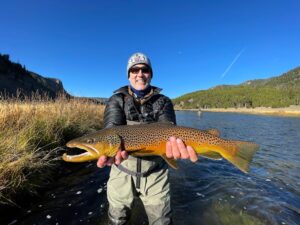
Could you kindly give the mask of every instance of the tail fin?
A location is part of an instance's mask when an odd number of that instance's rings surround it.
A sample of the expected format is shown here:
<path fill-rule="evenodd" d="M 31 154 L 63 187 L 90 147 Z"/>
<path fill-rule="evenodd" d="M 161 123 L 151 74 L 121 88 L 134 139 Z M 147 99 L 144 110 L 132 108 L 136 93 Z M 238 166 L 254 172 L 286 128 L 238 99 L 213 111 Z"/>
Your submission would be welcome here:
<path fill-rule="evenodd" d="M 228 154 L 222 155 L 222 156 L 242 171 L 246 173 L 247 173 L 249 169 L 249 165 L 254 155 L 259 149 L 259 145 L 256 145 L 258 144 L 252 142 L 238 141 L 233 141 L 235 150 L 229 150 L 234 154 Z M 227 146 L 227 150 L 228 148 L 230 146 Z"/>

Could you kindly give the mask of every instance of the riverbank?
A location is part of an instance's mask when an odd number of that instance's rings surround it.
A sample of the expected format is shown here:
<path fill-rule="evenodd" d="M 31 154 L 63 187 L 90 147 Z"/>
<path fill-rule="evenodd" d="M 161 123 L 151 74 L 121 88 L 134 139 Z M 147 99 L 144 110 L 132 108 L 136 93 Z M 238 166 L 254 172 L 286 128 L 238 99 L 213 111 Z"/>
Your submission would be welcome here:
<path fill-rule="evenodd" d="M 183 109 L 186 110 L 194 111 L 209 112 L 225 112 L 236 113 L 255 114 L 267 115 L 286 116 L 291 116 L 300 117 L 300 106 L 289 106 L 291 107 L 275 108 L 266 107 L 246 108 L 218 108 L 200 109 Z M 184 110 L 182 109 L 175 109 L 178 110 Z"/>
<path fill-rule="evenodd" d="M 69 100 L 65 98 L 58 99 L 54 101 L 48 100 L 39 100 L 42 98 L 37 98 L 36 100 L 24 101 L 13 99 L 4 100 L 0 101 L 0 200 L 0 204 L 11 204 L 18 203 L 20 196 L 26 195 L 26 193 L 36 193 L 36 191 L 46 185 L 52 179 L 55 174 L 60 163 L 62 163 L 61 157 L 66 142 L 71 139 L 82 135 L 93 130 L 101 129 L 103 116 L 104 106 L 95 104 L 85 100 Z"/>

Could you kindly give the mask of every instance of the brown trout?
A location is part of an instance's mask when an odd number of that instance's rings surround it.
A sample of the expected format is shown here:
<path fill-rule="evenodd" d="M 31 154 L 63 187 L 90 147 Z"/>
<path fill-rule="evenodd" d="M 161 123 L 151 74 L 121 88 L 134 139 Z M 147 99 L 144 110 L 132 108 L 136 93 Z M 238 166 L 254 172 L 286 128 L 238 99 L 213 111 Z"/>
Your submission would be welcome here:
<path fill-rule="evenodd" d="M 97 132 L 72 140 L 67 143 L 67 147 L 72 148 L 78 148 L 86 151 L 78 155 L 63 155 L 63 160 L 69 162 L 83 162 L 97 159 L 102 155 L 113 157 L 119 149 L 123 149 L 133 156 L 146 156 L 155 155 L 160 156 L 173 168 L 177 168 L 175 160 L 166 157 L 166 143 L 171 135 L 183 140 L 186 145 L 192 146 L 199 156 L 217 160 L 224 158 L 244 172 L 248 171 L 250 162 L 254 154 L 260 147 L 256 144 L 251 142 L 232 140 L 227 140 L 220 138 L 218 130 L 214 129 L 206 131 L 202 131 L 197 129 L 164 123 L 154 123 L 150 124 L 135 125 L 127 126 L 129 125 L 116 126 L 111 128 L 103 129 Z"/>

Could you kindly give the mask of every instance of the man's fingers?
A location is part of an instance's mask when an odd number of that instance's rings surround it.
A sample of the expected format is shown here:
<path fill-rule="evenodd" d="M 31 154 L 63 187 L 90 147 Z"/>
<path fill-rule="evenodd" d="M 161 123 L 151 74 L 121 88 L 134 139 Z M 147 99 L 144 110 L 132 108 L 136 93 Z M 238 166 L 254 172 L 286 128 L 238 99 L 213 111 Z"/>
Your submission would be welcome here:
<path fill-rule="evenodd" d="M 109 157 L 107 160 L 106 165 L 111 166 L 115 161 L 115 157 Z"/>
<path fill-rule="evenodd" d="M 123 150 L 119 150 L 114 157 L 100 156 L 97 162 L 97 166 L 100 168 L 102 168 L 106 166 L 111 166 L 113 164 L 119 165 L 122 161 L 128 158 L 128 154 L 127 152 Z"/>
<path fill-rule="evenodd" d="M 180 151 L 179 151 L 177 142 L 175 137 L 170 137 L 170 139 L 169 139 L 171 143 L 172 151 L 172 152 L 174 159 L 179 159 L 181 156 Z"/>
<path fill-rule="evenodd" d="M 118 151 L 116 155 L 115 154 L 115 158 L 114 162 L 117 166 L 118 165 L 122 162 L 122 158 L 121 151 Z"/>
<path fill-rule="evenodd" d="M 190 161 L 195 162 L 199 159 L 198 158 L 197 154 L 194 149 L 190 146 L 187 146 L 187 150 L 189 155 Z"/>
<path fill-rule="evenodd" d="M 106 165 L 107 157 L 105 156 L 100 156 L 100 157 L 97 162 L 97 166 L 100 168 L 102 168 Z"/>
<path fill-rule="evenodd" d="M 128 153 L 124 150 L 121 151 L 121 156 L 123 160 L 127 159 L 128 157 Z"/>
<path fill-rule="evenodd" d="M 166 146 L 166 154 L 167 158 L 173 158 L 172 149 L 172 147 L 170 141 L 167 141 Z"/>
<path fill-rule="evenodd" d="M 189 158 L 189 154 L 185 145 L 181 139 L 176 139 L 177 145 L 178 143 L 178 147 L 181 157 L 181 159 L 187 159 Z"/>

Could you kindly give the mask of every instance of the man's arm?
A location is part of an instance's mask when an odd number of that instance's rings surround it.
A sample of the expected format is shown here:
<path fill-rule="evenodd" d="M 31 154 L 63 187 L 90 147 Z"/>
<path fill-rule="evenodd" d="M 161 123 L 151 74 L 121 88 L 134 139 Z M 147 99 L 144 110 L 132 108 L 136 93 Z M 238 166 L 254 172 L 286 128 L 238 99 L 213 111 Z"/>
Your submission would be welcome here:
<path fill-rule="evenodd" d="M 109 99 L 106 105 L 104 113 L 104 118 L 103 120 L 104 124 L 104 128 L 107 128 L 120 125 L 125 125 L 126 123 L 126 119 L 125 114 L 123 108 L 123 98 L 122 94 L 115 94 Z"/>
<path fill-rule="evenodd" d="M 175 126 L 176 124 L 176 117 L 172 101 L 168 98 L 169 97 L 164 96 L 165 99 L 164 104 L 158 117 L 158 122 L 172 122 Z"/>
<path fill-rule="evenodd" d="M 126 120 L 123 108 L 123 100 L 121 94 L 117 95 L 113 95 L 108 101 L 104 112 L 104 128 L 107 128 L 119 125 L 124 125 L 126 124 Z M 110 166 L 113 164 L 119 165 L 123 160 L 128 158 L 128 153 L 125 151 L 120 149 L 114 157 L 110 157 L 102 156 L 98 159 L 97 164 L 98 167 L 102 168 L 106 166 Z"/>

